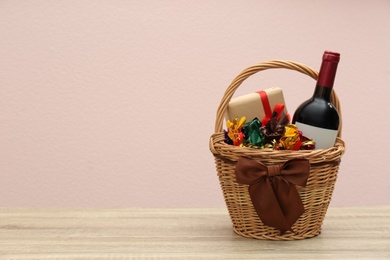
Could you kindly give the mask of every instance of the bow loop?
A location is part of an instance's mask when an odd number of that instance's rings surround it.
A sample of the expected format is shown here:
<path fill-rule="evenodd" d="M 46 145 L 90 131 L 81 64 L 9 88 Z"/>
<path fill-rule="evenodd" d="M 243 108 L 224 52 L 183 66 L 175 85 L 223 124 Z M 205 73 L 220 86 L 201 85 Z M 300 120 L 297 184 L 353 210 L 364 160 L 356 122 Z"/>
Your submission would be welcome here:
<path fill-rule="evenodd" d="M 254 207 L 261 221 L 266 225 L 280 229 L 282 235 L 288 230 L 293 232 L 292 226 L 304 211 L 303 205 L 299 194 L 295 185 L 305 186 L 310 173 L 310 162 L 306 159 L 295 159 L 288 161 L 282 165 L 266 165 L 258 161 L 253 160 L 242 157 L 238 160 L 235 171 L 237 183 L 249 185 L 248 189 Z"/>
<path fill-rule="evenodd" d="M 293 159 L 295 160 L 290 160 L 285 163 L 282 168 L 283 168 L 283 175 L 285 179 L 286 179 L 293 184 L 305 187 L 310 171 L 310 162 L 306 159 Z"/>

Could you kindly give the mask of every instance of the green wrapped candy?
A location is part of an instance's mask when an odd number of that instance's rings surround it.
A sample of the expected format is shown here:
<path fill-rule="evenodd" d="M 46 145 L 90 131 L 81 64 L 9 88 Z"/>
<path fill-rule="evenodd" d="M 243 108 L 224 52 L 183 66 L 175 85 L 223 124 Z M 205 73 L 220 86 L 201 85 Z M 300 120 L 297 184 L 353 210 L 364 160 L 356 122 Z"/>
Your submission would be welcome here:
<path fill-rule="evenodd" d="M 246 142 L 255 146 L 259 146 L 260 147 L 264 145 L 265 136 L 264 135 L 261 131 L 260 129 L 262 125 L 261 121 L 257 118 L 254 118 L 252 121 L 245 123 L 242 130 L 245 136 L 245 140 Z"/>

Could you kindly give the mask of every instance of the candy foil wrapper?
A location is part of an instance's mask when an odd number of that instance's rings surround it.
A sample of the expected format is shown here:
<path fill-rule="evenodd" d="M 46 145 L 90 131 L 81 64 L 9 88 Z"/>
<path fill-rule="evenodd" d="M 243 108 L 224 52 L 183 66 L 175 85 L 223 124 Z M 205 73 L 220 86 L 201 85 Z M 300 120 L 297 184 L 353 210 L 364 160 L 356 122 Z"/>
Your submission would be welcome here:
<path fill-rule="evenodd" d="M 248 122 L 244 124 L 243 130 L 242 130 L 245 136 L 245 146 L 252 146 L 252 145 L 260 147 L 264 145 L 265 135 L 261 132 L 260 128 L 262 124 L 260 120 L 258 118 L 254 118 L 251 122 Z"/>
<path fill-rule="evenodd" d="M 242 131 L 243 126 L 246 121 L 246 117 L 242 117 L 239 121 L 237 116 L 232 122 L 229 120 L 228 119 L 226 124 L 228 129 L 227 134 L 227 135 L 231 140 L 235 146 L 240 146 L 244 140 L 244 135 Z"/>
<path fill-rule="evenodd" d="M 296 125 L 292 124 L 287 124 L 285 127 L 285 131 L 283 136 L 280 139 L 278 143 L 275 148 L 275 149 L 284 150 L 311 150 L 315 149 L 315 141 L 306 137 L 302 135 L 302 132 L 298 129 Z"/>
<path fill-rule="evenodd" d="M 295 125 L 291 124 L 287 124 L 285 127 L 285 131 L 283 136 L 280 138 L 279 143 L 280 148 L 284 149 L 285 150 L 299 150 L 302 142 L 300 138 L 300 134 L 297 127 Z"/>
<path fill-rule="evenodd" d="M 303 136 L 301 131 L 299 131 L 301 136 L 300 137 L 300 138 L 302 142 L 300 149 L 303 150 L 314 150 L 315 148 L 316 143 L 315 142 L 313 139 L 310 139 L 304 136 Z"/>
<path fill-rule="evenodd" d="M 228 135 L 228 131 L 226 130 L 222 130 L 224 131 L 224 135 L 225 139 L 224 140 L 226 144 L 233 145 L 233 142 Z"/>
<path fill-rule="evenodd" d="M 273 112 L 272 118 L 271 118 L 265 126 L 261 128 L 261 130 L 265 137 L 265 143 L 267 144 L 271 144 L 275 141 L 274 140 L 278 141 L 283 135 L 285 130 L 284 128 L 287 123 L 289 122 L 288 118 L 284 112 L 282 111 L 280 115 L 279 116 L 277 112 Z"/>

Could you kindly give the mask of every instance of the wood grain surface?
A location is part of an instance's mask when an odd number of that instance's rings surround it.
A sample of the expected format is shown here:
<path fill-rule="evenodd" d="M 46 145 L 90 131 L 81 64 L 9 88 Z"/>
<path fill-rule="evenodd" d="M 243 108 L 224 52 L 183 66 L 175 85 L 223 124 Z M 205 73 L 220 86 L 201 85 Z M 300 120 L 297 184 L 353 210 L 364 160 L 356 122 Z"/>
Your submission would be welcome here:
<path fill-rule="evenodd" d="M 226 209 L 0 209 L 0 259 L 284 259 L 390 259 L 390 207 L 330 208 L 326 216 L 321 234 L 314 238 L 296 241 L 266 241 L 240 237 L 232 231 L 230 220 Z"/>

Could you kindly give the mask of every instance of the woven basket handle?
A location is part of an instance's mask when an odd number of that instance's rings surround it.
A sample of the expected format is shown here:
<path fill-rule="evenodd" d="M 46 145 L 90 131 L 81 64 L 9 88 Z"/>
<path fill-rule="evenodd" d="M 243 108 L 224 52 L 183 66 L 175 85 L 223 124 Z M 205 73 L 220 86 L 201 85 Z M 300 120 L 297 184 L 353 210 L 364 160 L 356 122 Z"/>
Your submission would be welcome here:
<path fill-rule="evenodd" d="M 275 60 L 264 62 L 249 67 L 243 71 L 234 79 L 230 85 L 226 90 L 218 108 L 216 117 L 215 128 L 215 133 L 221 132 L 222 130 L 223 123 L 226 110 L 231 99 L 235 92 L 245 79 L 254 74 L 263 70 L 279 68 L 289 69 L 297 71 L 307 75 L 317 80 L 318 76 L 318 72 L 307 66 L 296 62 L 291 61 Z M 333 104 L 339 112 L 340 120 L 340 124 L 338 133 L 338 137 L 341 137 L 342 129 L 342 120 L 340 103 L 336 93 L 332 90 L 331 100 Z"/>

